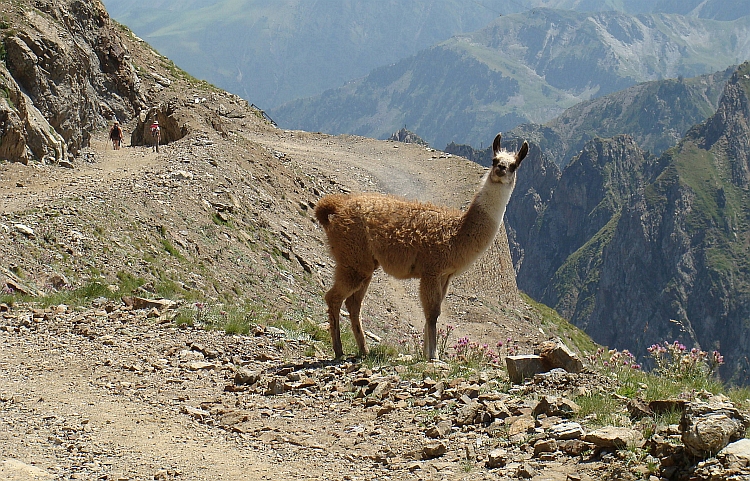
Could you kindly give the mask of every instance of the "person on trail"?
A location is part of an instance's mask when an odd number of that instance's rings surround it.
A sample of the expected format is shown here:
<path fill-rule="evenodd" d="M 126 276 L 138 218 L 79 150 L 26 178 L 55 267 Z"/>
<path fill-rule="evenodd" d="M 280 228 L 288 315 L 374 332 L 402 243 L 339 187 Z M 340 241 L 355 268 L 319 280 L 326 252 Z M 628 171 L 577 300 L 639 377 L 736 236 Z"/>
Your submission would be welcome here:
<path fill-rule="evenodd" d="M 152 136 L 154 142 L 153 145 L 153 149 L 158 153 L 159 149 L 160 139 L 160 128 L 158 120 L 154 120 L 150 127 Z"/>
<path fill-rule="evenodd" d="M 123 132 L 121 127 L 118 121 L 115 121 L 109 132 L 109 137 L 112 142 L 114 150 L 119 150 L 123 137 Z"/>

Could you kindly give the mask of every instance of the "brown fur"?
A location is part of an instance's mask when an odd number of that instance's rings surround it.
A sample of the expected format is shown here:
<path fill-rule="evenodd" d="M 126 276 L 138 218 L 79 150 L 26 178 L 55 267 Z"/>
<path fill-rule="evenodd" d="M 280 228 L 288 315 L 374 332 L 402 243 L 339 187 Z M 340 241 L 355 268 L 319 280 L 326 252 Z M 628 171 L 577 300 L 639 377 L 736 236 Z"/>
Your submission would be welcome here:
<path fill-rule="evenodd" d="M 330 195 L 323 197 L 316 206 L 315 215 L 327 234 L 330 251 L 336 262 L 333 285 L 325 297 L 328 306 L 329 326 L 336 358 L 343 355 L 339 325 L 341 303 L 345 302 L 350 315 L 352 329 L 361 355 L 367 355 L 367 349 L 360 319 L 361 304 L 375 270 L 380 266 L 387 273 L 399 279 L 420 278 L 420 297 L 425 315 L 424 351 L 427 359 L 436 359 L 436 322 L 451 278 L 467 269 L 491 243 L 499 227 L 506 206 L 515 183 L 515 171 L 529 150 L 526 142 L 515 156 L 500 149 L 500 133 L 492 144 L 495 155 L 492 168 L 485 177 L 482 187 L 467 210 L 463 212 L 457 210 L 380 194 Z"/>

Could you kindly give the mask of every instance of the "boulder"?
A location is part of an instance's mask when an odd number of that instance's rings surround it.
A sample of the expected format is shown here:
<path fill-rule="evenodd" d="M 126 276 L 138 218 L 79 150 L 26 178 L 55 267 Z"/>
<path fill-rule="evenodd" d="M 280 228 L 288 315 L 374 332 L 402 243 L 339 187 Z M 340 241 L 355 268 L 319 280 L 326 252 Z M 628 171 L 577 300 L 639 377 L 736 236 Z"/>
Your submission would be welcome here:
<path fill-rule="evenodd" d="M 565 398 L 553 396 L 543 396 L 536 405 L 533 410 L 533 415 L 536 416 L 543 414 L 550 416 L 570 417 L 576 414 L 580 411 L 580 407 L 574 402 Z"/>
<path fill-rule="evenodd" d="M 641 447 L 645 442 L 642 433 L 636 430 L 622 427 L 609 426 L 590 432 L 582 439 L 586 442 L 591 443 L 600 448 L 608 448 L 623 449 L 630 446 Z"/>
<path fill-rule="evenodd" d="M 688 454 L 698 458 L 705 458 L 715 455 L 723 449 L 730 443 L 744 438 L 746 430 L 750 425 L 750 419 L 745 417 L 730 403 L 715 403 L 693 402 L 686 405 L 680 423 L 682 434 L 682 441 Z"/>
<path fill-rule="evenodd" d="M 571 351 L 561 340 L 555 341 L 546 341 L 541 343 L 538 348 L 539 355 L 546 370 L 551 370 L 557 368 L 561 368 L 568 372 L 577 373 L 583 371 L 583 363 L 573 351 Z"/>
<path fill-rule="evenodd" d="M 515 356 L 506 356 L 506 365 L 510 381 L 515 384 L 521 384 L 524 379 L 531 378 L 536 374 L 546 371 L 540 356 L 536 355 L 519 355 Z"/>

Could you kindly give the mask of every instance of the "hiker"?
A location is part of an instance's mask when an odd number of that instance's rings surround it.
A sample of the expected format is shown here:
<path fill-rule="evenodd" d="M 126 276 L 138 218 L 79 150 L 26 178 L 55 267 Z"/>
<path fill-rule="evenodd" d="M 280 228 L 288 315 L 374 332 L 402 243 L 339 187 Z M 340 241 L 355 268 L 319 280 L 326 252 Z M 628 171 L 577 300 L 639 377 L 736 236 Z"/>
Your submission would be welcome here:
<path fill-rule="evenodd" d="M 153 140 L 154 140 L 153 149 L 158 153 L 159 146 L 160 140 L 160 128 L 158 120 L 154 120 L 150 128 Z"/>
<path fill-rule="evenodd" d="M 119 150 L 123 137 L 123 132 L 121 127 L 118 121 L 115 121 L 109 132 L 109 137 L 112 142 L 114 150 Z"/>

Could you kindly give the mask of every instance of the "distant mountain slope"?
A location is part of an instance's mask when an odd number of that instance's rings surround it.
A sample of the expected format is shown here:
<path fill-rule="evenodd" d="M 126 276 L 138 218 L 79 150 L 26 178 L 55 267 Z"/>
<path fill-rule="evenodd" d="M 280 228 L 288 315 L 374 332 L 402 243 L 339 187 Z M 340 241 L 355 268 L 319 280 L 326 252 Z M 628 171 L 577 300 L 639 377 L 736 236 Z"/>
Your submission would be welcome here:
<path fill-rule="evenodd" d="M 745 383 L 750 380 L 750 278 L 750 141 L 750 63 L 744 63 L 732 76 L 725 88 L 717 112 L 685 135 L 678 145 L 657 158 L 647 153 L 628 136 L 591 140 L 561 173 L 536 148 L 531 151 L 532 168 L 508 207 L 508 219 L 519 288 L 556 309 L 600 343 L 642 354 L 651 343 L 676 340 L 705 349 L 719 349 L 728 359 L 723 376 Z"/>
<path fill-rule="evenodd" d="M 486 132 L 505 131 L 525 122 L 544 123 L 576 103 L 629 87 L 639 82 L 682 76 L 694 76 L 716 71 L 750 58 L 750 16 L 729 23 L 663 14 L 634 16 L 611 12 L 590 14 L 546 9 L 534 9 L 529 12 L 499 17 L 489 26 L 472 34 L 458 36 L 390 66 L 378 68 L 367 77 L 309 99 L 294 101 L 272 110 L 272 117 L 284 127 L 335 133 L 350 133 L 383 138 L 404 125 L 433 145 L 441 148 L 452 141 L 477 145 L 486 138 Z"/>
<path fill-rule="evenodd" d="M 608 138 L 623 134 L 631 136 L 639 146 L 657 156 L 678 143 L 689 129 L 702 122 L 715 113 L 722 92 L 727 81 L 737 68 L 732 67 L 723 71 L 692 78 L 669 79 L 642 83 L 614 93 L 575 105 L 545 124 L 524 124 L 504 133 L 506 138 L 517 138 L 531 141 L 538 145 L 548 159 L 562 168 L 581 152 L 587 142 L 596 137 Z M 462 156 L 486 166 L 490 165 L 492 157 L 491 147 L 476 149 L 468 145 L 452 143 L 445 148 L 447 152 Z"/>
<path fill-rule="evenodd" d="M 315 95 L 365 75 L 373 69 L 396 62 L 462 32 L 476 31 L 500 15 L 508 15 L 542 7 L 583 11 L 618 11 L 629 14 L 656 13 L 676 13 L 694 17 L 731 20 L 750 14 L 750 2 L 743 0 L 483 0 L 443 0 L 431 2 L 420 0 L 391 0 L 384 2 L 357 0 L 304 1 L 298 0 L 184 0 L 104 0 L 110 14 L 194 76 L 237 94 L 266 109 L 275 108 L 286 101 Z"/>
<path fill-rule="evenodd" d="M 508 11 L 509 0 L 458 0 L 373 2 L 352 0 L 330 1 L 278 0 L 214 0 L 207 2 L 189 2 L 138 0 L 105 0 L 113 18 L 123 23 L 194 76 L 205 79 L 266 109 L 296 98 L 307 97 L 366 74 L 374 68 L 395 62 L 461 32 L 473 31 L 487 24 L 498 15 Z"/>
<path fill-rule="evenodd" d="M 575 105 L 543 126 L 535 124 L 524 124 L 507 133 L 509 137 L 517 137 L 533 140 L 539 144 L 550 158 L 561 167 L 567 165 L 572 158 L 581 152 L 585 143 L 595 137 L 609 138 L 621 134 L 631 135 L 639 146 L 657 155 L 674 146 L 694 125 L 702 122 L 715 113 L 722 92 L 727 81 L 737 67 L 733 67 L 716 73 L 692 78 L 669 79 L 642 83 L 621 91 Z"/>

